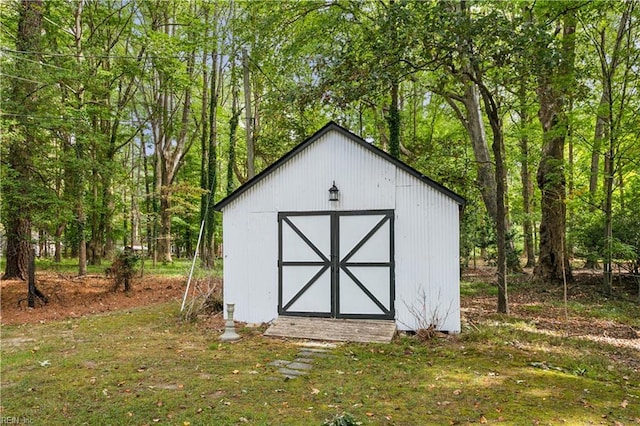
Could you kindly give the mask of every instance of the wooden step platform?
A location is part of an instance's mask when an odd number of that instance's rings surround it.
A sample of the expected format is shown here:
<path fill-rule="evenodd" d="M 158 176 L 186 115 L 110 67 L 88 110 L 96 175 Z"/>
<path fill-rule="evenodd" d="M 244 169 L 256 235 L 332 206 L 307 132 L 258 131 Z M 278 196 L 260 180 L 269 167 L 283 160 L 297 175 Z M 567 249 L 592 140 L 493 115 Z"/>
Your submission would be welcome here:
<path fill-rule="evenodd" d="M 390 320 L 333 319 L 325 318 L 279 316 L 263 334 L 266 336 L 328 341 L 341 341 L 371 343 L 390 343 L 396 332 L 396 321 Z"/>

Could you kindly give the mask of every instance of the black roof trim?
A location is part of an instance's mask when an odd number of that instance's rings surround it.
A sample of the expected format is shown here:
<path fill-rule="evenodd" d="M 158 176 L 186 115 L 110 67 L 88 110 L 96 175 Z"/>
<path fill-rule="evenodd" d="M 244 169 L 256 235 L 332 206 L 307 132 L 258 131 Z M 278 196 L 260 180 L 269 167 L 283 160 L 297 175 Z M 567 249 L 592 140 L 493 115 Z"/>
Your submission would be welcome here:
<path fill-rule="evenodd" d="M 392 163 L 423 182 L 449 197 L 462 206 L 466 205 L 466 200 L 461 196 L 422 174 L 415 169 L 378 148 L 336 123 L 331 121 L 307 139 L 299 144 L 279 159 L 270 165 L 261 172 L 236 189 L 236 190 L 213 206 L 215 210 L 220 211 L 226 206 L 242 194 L 274 171 L 283 164 L 323 136 L 330 131 L 337 131 L 377 155 Z"/>

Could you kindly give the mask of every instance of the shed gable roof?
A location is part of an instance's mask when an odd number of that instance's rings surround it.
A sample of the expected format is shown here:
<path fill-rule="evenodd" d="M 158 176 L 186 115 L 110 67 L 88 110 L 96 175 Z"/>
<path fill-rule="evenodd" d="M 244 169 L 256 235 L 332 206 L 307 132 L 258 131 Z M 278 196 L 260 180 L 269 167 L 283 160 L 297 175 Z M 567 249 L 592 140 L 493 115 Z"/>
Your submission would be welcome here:
<path fill-rule="evenodd" d="M 422 182 L 447 196 L 462 206 L 467 202 L 464 198 L 442 185 L 419 172 L 407 164 L 369 143 L 360 137 L 334 122 L 330 122 L 304 141 L 299 144 L 279 159 L 239 187 L 232 193 L 214 205 L 215 210 L 220 211 L 226 206 L 256 184 L 275 171 L 282 165 L 288 161 L 293 159 L 296 155 L 328 133 L 334 131 L 346 136 L 348 140 L 360 145 L 374 154 L 392 163 L 411 175 L 417 178 Z"/>

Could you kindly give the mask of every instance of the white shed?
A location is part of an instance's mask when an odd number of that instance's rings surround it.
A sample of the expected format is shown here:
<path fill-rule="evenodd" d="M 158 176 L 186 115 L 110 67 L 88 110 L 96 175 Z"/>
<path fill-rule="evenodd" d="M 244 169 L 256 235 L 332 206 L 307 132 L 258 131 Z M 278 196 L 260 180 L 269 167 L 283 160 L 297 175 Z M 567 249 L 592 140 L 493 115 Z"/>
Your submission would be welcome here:
<path fill-rule="evenodd" d="M 223 213 L 224 280 L 224 303 L 235 303 L 235 320 L 253 323 L 270 322 L 280 315 L 333 318 L 372 319 L 393 319 L 400 330 L 412 330 L 432 324 L 442 331 L 460 332 L 459 275 L 459 219 L 465 199 L 335 123 L 331 122 L 214 206 Z"/>

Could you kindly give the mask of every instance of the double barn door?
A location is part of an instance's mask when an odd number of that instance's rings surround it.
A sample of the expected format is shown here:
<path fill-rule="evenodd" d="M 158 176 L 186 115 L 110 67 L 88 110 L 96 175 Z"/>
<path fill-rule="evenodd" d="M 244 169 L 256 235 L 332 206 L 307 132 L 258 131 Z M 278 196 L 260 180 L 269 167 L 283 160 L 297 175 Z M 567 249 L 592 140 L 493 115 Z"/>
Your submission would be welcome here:
<path fill-rule="evenodd" d="M 279 299 L 278 310 L 281 315 L 311 316 L 341 318 L 394 319 L 394 277 L 393 210 L 379 211 L 331 212 L 299 212 L 279 213 Z"/>

